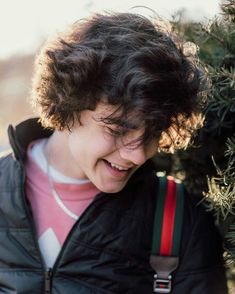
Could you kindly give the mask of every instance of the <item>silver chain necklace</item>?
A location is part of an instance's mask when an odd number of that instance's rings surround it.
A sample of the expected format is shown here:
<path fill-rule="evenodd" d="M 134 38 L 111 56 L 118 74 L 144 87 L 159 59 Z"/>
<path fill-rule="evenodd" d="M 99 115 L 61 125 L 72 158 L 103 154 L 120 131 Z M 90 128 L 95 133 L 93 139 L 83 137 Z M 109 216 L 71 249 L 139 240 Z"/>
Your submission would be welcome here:
<path fill-rule="evenodd" d="M 50 168 L 48 160 L 46 154 L 46 152 L 44 152 L 46 163 L 46 167 L 48 178 L 49 186 L 54 199 L 59 206 L 67 215 L 76 220 L 78 220 L 79 217 L 65 206 L 59 195 L 54 186 L 52 178 L 50 172 Z M 44 149 L 45 151 L 45 148 Z"/>

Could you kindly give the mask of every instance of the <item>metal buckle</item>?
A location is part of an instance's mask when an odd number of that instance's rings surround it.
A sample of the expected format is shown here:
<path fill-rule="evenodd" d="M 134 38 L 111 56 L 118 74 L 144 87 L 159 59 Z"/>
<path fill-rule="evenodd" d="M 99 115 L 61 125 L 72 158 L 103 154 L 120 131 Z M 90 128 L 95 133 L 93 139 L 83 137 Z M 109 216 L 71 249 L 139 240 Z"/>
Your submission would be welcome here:
<path fill-rule="evenodd" d="M 153 292 L 156 293 L 170 293 L 171 291 L 171 282 L 172 276 L 170 275 L 169 274 L 168 279 L 166 279 L 158 278 L 157 274 L 155 274 L 154 277 Z"/>

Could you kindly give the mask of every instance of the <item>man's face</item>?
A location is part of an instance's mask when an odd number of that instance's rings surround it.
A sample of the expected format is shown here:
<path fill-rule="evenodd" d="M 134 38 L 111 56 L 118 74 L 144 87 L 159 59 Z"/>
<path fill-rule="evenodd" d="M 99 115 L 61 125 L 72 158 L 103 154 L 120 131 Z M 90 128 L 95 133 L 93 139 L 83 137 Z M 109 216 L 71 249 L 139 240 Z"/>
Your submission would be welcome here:
<path fill-rule="evenodd" d="M 117 128 L 117 126 L 108 124 L 108 125 L 101 121 L 100 118 L 104 118 L 113 113 L 115 109 L 114 106 L 106 105 L 108 104 L 99 103 L 94 111 L 86 110 L 82 112 L 80 118 L 81 124 L 77 123 L 71 130 L 68 136 L 68 144 L 71 162 L 73 162 L 73 170 L 76 170 L 76 176 L 81 179 L 88 179 L 101 191 L 109 193 L 114 193 L 122 190 L 133 173 L 150 158 L 153 157 L 157 149 L 157 140 L 153 140 L 148 146 L 139 146 L 135 142 L 135 147 L 133 142 L 142 135 L 143 130 L 131 130 L 121 138 L 117 138 L 111 133 L 111 129 Z"/>

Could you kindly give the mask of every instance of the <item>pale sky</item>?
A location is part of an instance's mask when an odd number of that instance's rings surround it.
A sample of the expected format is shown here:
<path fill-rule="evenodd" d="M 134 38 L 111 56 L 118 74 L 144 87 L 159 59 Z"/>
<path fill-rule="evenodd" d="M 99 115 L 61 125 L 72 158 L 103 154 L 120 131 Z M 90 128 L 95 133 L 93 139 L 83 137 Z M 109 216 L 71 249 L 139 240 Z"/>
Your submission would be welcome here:
<path fill-rule="evenodd" d="M 147 16 L 152 16 L 148 9 L 132 8 L 135 6 L 146 6 L 154 10 L 162 17 L 166 19 L 170 19 L 172 14 L 182 8 L 186 8 L 191 19 L 198 21 L 207 21 L 220 12 L 219 7 L 220 0 L 139 0 L 121 0 L 117 1 L 107 0 L 0 0 L 0 59 L 9 57 L 13 54 L 29 53 L 37 48 L 44 39 L 58 31 L 62 30 L 67 25 L 83 17 L 86 17 L 93 12 L 101 12 L 105 10 L 133 12 L 141 13 Z"/>

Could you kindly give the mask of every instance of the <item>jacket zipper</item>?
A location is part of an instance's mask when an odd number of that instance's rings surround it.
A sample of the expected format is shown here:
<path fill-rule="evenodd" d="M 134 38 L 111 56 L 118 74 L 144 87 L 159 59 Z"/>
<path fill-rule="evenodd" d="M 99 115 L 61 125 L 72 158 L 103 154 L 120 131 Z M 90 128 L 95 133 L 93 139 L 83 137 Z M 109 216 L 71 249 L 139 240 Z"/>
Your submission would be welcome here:
<path fill-rule="evenodd" d="M 45 294 L 50 294 L 51 292 L 52 270 L 51 268 L 47 268 L 43 257 L 41 251 L 39 247 L 38 241 L 36 237 L 37 236 L 36 232 L 35 225 L 33 218 L 26 203 L 26 197 L 24 187 L 26 178 L 26 174 L 24 168 L 22 170 L 23 174 L 22 187 L 22 193 L 23 197 L 22 198 L 26 213 L 30 222 L 31 229 L 35 245 L 39 254 L 43 270 L 44 274 L 44 288 Z M 21 163 L 22 165 L 23 167 L 23 163 Z"/>
<path fill-rule="evenodd" d="M 51 272 L 52 275 L 55 271 L 63 253 L 65 251 L 67 244 L 69 241 L 73 233 L 77 226 L 83 218 L 94 205 L 96 203 L 100 200 L 103 199 L 106 194 L 103 192 L 99 192 L 95 197 L 95 198 L 89 205 L 81 215 L 77 221 L 74 224 L 72 228 L 69 232 L 58 255 L 55 262 Z"/>
<path fill-rule="evenodd" d="M 53 269 L 49 268 L 45 271 L 45 294 L 50 294 L 51 292 L 51 284 L 52 274 L 52 270 Z"/>
<path fill-rule="evenodd" d="M 25 193 L 24 188 L 26 177 L 26 175 L 23 163 L 21 161 L 23 175 L 22 186 L 23 203 L 25 208 L 26 213 L 30 222 L 32 232 L 35 245 L 39 253 L 44 273 L 44 284 L 45 294 L 51 294 L 51 290 L 53 273 L 54 273 L 57 267 L 57 265 L 62 255 L 71 236 L 77 225 L 87 212 L 94 204 L 95 203 L 105 196 L 105 193 L 101 192 L 96 195 L 95 198 L 86 209 L 75 223 L 69 233 L 60 251 L 52 268 L 47 268 L 43 257 L 40 249 L 38 243 L 36 236 L 36 231 L 33 218 L 26 203 L 26 197 Z"/>

